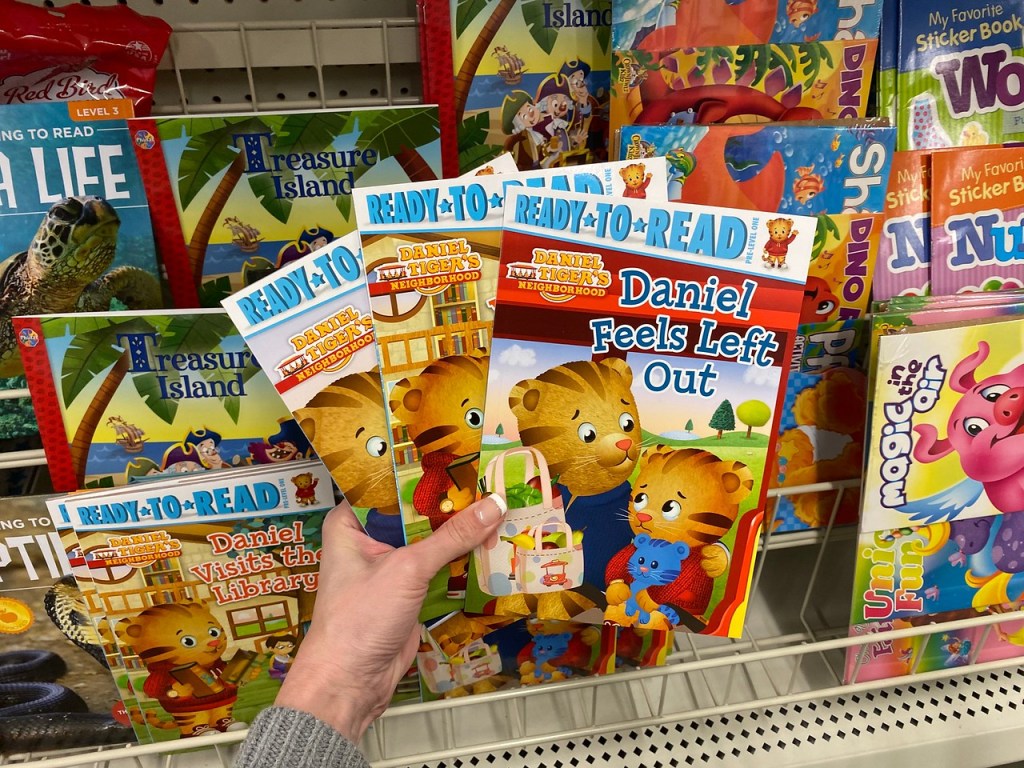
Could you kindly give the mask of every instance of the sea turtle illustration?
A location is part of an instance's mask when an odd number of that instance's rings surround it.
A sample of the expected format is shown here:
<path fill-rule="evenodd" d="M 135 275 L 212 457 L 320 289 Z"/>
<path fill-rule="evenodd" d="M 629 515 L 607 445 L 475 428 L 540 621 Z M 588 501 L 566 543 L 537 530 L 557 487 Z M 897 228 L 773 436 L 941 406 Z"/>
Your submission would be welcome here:
<path fill-rule="evenodd" d="M 108 311 L 114 298 L 128 309 L 158 308 L 162 303 L 161 288 L 157 277 L 137 267 L 121 266 L 107 272 L 114 259 L 120 220 L 114 208 L 104 199 L 92 196 L 68 197 L 53 205 L 46 214 L 28 249 L 13 256 L 0 265 L 0 377 L 14 376 L 22 373 L 11 318 L 21 315 L 56 314 L 77 311 Z"/>

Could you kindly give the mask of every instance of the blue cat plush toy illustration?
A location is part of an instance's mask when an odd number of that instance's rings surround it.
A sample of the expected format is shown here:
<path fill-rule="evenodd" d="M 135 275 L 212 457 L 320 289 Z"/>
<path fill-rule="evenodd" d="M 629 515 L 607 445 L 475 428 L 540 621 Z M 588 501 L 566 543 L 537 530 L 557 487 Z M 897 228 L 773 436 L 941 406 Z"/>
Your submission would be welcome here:
<path fill-rule="evenodd" d="M 633 539 L 635 551 L 628 561 L 627 571 L 633 579 L 630 588 L 630 595 L 625 604 L 625 615 L 630 618 L 637 616 L 638 623 L 647 625 L 651 620 L 651 611 L 660 611 L 673 626 L 680 622 L 679 614 L 669 606 L 659 604 L 650 597 L 646 591 L 649 587 L 669 584 L 679 577 L 682 563 L 688 557 L 690 550 L 689 546 L 682 542 L 671 542 L 661 539 L 652 538 L 644 532 Z"/>

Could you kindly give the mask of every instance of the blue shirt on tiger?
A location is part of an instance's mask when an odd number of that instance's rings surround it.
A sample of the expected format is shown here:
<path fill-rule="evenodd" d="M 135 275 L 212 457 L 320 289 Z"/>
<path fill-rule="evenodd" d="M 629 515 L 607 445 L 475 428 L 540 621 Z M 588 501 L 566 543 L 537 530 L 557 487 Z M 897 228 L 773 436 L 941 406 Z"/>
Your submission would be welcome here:
<path fill-rule="evenodd" d="M 373 507 L 368 512 L 364 526 L 367 534 L 374 539 L 397 548 L 405 545 L 404 527 L 401 514 L 383 514 Z"/>
<path fill-rule="evenodd" d="M 566 521 L 572 530 L 583 530 L 584 572 L 584 583 L 589 583 L 603 592 L 605 588 L 604 578 L 607 565 L 614 555 L 633 539 L 633 534 L 628 521 L 628 506 L 631 495 L 631 487 L 628 481 L 615 488 L 597 495 L 574 497 L 563 484 L 555 484 L 561 494 L 566 515 Z"/>

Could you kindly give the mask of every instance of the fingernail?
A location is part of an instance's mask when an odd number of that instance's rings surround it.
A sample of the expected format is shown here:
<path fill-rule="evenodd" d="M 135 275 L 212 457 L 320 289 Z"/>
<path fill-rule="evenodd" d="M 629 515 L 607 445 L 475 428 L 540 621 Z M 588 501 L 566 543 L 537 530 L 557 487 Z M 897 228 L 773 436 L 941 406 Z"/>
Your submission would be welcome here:
<path fill-rule="evenodd" d="M 479 520 L 485 525 L 489 525 L 504 517 L 508 509 L 506 501 L 503 496 L 495 493 L 489 493 L 482 498 L 476 509 L 476 514 Z M 488 501 L 493 502 L 489 504 Z"/>

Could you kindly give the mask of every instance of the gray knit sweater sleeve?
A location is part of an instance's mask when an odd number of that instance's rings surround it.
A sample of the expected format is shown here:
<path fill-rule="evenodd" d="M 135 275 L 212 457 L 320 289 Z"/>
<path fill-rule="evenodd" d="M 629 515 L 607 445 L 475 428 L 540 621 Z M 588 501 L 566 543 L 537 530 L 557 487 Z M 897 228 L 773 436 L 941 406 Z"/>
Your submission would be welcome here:
<path fill-rule="evenodd" d="M 369 768 L 369 764 L 356 746 L 328 725 L 310 714 L 289 708 L 273 706 L 262 711 L 254 720 L 235 760 L 235 768 Z"/>

